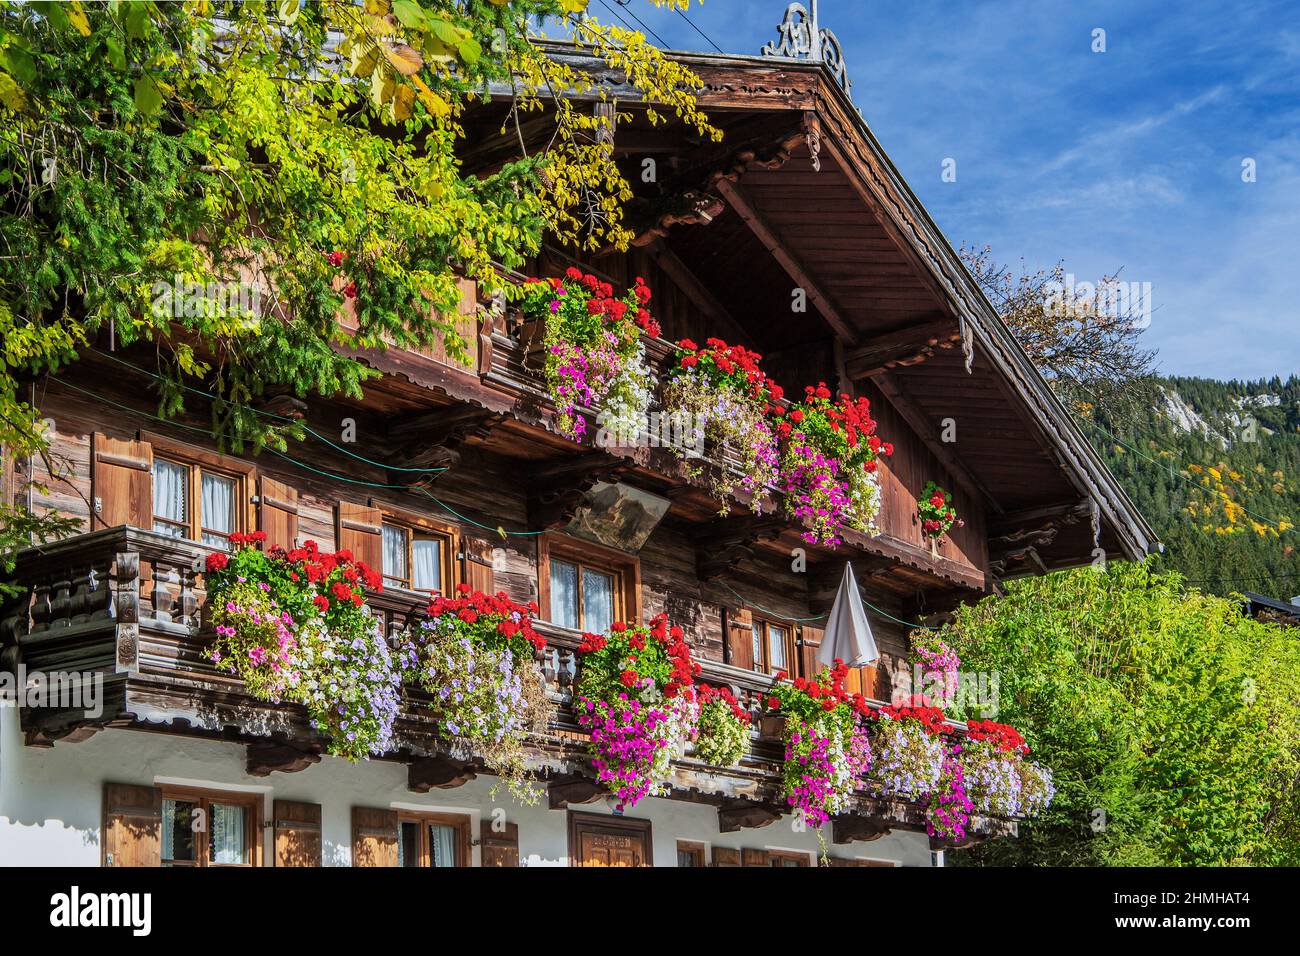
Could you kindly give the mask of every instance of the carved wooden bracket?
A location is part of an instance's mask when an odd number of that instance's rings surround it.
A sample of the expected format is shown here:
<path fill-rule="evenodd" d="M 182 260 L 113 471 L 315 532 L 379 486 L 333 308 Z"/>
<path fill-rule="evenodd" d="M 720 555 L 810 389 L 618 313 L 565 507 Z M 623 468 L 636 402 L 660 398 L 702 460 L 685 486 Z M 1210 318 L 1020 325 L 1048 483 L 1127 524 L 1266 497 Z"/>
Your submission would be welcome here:
<path fill-rule="evenodd" d="M 697 574 L 701 580 L 708 581 L 729 573 L 744 559 L 752 556 L 759 541 L 777 539 L 785 525 L 777 516 L 734 515 L 714 521 L 696 536 L 696 552 Z"/>
<path fill-rule="evenodd" d="M 247 745 L 246 770 L 249 775 L 261 777 L 276 771 L 287 773 L 299 772 L 320 761 L 321 757 L 319 746 L 312 746 L 307 749 L 273 741 L 257 741 Z"/>
<path fill-rule="evenodd" d="M 1000 578 L 1014 565 L 1028 560 L 1041 573 L 1047 573 L 1048 569 L 1040 554 L 1040 549 L 1048 547 L 1053 543 L 1063 528 L 1077 524 L 1091 516 L 1091 503 L 1083 501 L 999 516 L 992 528 L 989 540 L 990 570 Z"/>
<path fill-rule="evenodd" d="M 408 790 L 419 793 L 426 793 L 432 788 L 447 789 L 456 788 L 475 779 L 477 774 L 464 763 L 441 756 L 414 759 L 408 766 Z"/>
<path fill-rule="evenodd" d="M 659 238 L 666 236 L 673 225 L 707 225 L 725 209 L 725 203 L 717 197 L 694 190 L 688 190 L 677 195 L 634 200 L 628 207 L 628 226 L 635 234 L 631 244 L 635 246 L 647 246 Z"/>
<path fill-rule="evenodd" d="M 527 498 L 529 529 L 540 531 L 561 527 L 569 523 L 592 487 L 599 482 L 615 480 L 630 467 L 628 463 L 620 461 L 601 451 L 594 451 L 534 471 Z"/>
<path fill-rule="evenodd" d="M 756 802 L 747 800 L 732 800 L 719 807 L 718 812 L 718 825 L 720 833 L 736 832 L 743 828 L 759 828 L 767 826 L 782 816 L 782 808 L 773 804 Z"/>
<path fill-rule="evenodd" d="M 591 778 L 572 774 L 555 778 L 548 784 L 548 802 L 551 810 L 562 810 L 571 805 L 593 803 L 609 792 L 606 788 Z"/>
<path fill-rule="evenodd" d="M 849 378 L 854 380 L 875 375 L 896 367 L 917 364 L 932 356 L 936 349 L 952 349 L 962 340 L 960 326 L 954 319 L 947 317 L 896 330 L 866 339 L 845 355 L 846 372 Z"/>
<path fill-rule="evenodd" d="M 890 828 L 880 821 L 864 816 L 851 815 L 833 817 L 833 843 L 842 844 L 856 841 L 867 842 L 876 840 L 890 832 Z"/>
<path fill-rule="evenodd" d="M 452 467 L 460 461 L 459 446 L 472 437 L 486 437 L 494 427 L 506 418 L 505 413 L 495 412 L 475 405 L 459 404 L 454 406 L 416 414 L 397 421 L 389 429 L 390 446 L 396 451 L 397 463 L 404 467 Z"/>

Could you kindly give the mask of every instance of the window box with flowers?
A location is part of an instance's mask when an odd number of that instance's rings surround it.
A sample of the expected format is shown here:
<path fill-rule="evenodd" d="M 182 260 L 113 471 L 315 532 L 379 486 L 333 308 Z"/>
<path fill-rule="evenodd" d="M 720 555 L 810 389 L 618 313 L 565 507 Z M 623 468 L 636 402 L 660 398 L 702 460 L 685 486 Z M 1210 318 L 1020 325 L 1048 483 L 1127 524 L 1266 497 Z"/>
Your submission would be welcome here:
<path fill-rule="evenodd" d="M 833 667 L 823 671 L 812 681 L 799 677 L 789 684 L 781 672 L 767 702 L 769 709 L 778 710 L 784 715 L 784 753 L 782 794 L 798 819 L 813 829 L 820 828 L 833 815 L 841 811 L 861 785 L 861 777 L 872 764 L 872 752 L 866 718 L 872 713 L 862 694 L 849 694 L 844 686 L 849 669 L 838 659 Z"/>
<path fill-rule="evenodd" d="M 953 505 L 951 493 L 932 481 L 928 481 L 921 495 L 917 500 L 918 516 L 923 537 L 929 543 L 932 555 L 937 555 L 938 542 L 954 527 L 964 527 L 964 520 L 959 518 Z"/>
<path fill-rule="evenodd" d="M 399 703 L 399 679 L 378 621 L 364 603 L 363 586 L 377 591 L 383 586 L 379 573 L 354 560 L 350 552 L 323 553 L 313 540 L 289 552 L 279 547 L 263 552 L 264 532 L 231 535 L 232 554 L 212 553 L 206 560 L 205 620 L 216 636 L 207 656 L 220 668 L 241 678 L 253 696 L 270 702 L 303 704 L 314 727 L 328 738 L 328 752 L 355 761 L 387 752 Z"/>
<path fill-rule="evenodd" d="M 611 284 L 571 267 L 562 278 L 528 281 L 522 288 L 521 310 L 527 319 L 543 326 L 545 384 L 556 409 L 555 427 L 560 434 L 581 442 L 588 428 L 584 410 L 593 410 L 604 427 L 617 435 L 636 435 L 644 426 L 653 383 L 641 334 L 657 338 L 661 329 L 646 308 L 652 292 L 638 276 L 632 289 L 616 298 Z"/>
<path fill-rule="evenodd" d="M 737 766 L 749 750 L 751 715 L 741 707 L 727 687 L 716 688 L 707 684 L 699 684 L 696 689 L 698 713 L 694 751 L 696 757 L 708 764 L 727 768 Z"/>
<path fill-rule="evenodd" d="M 867 397 L 854 399 L 843 393 L 833 403 L 831 390 L 823 383 L 805 388 L 805 400 L 788 409 L 775 411 L 781 446 L 780 487 L 785 496 L 787 511 L 808 526 L 802 537 L 810 543 L 838 546 L 843 528 L 852 528 L 873 535 L 880 504 L 879 459 L 893 454 L 893 446 L 879 437 Z"/>
<path fill-rule="evenodd" d="M 758 365 L 761 356 L 742 347 L 729 345 L 721 339 L 709 338 L 703 348 L 688 338 L 679 341 L 663 393 L 663 411 L 673 428 L 684 431 L 669 446 L 698 473 L 700 456 L 710 458 L 716 466 L 709 471 L 709 490 L 721 503 L 721 515 L 729 512 L 729 498 L 741 490 L 755 496 L 758 502 L 765 488 L 777 484 L 779 458 L 776 436 L 768 417 L 769 409 L 783 397 L 780 386 L 768 380 Z M 734 460 L 736 472 L 729 466 Z"/>
<path fill-rule="evenodd" d="M 620 811 L 662 788 L 672 759 L 681 755 L 695 727 L 697 710 L 692 682 L 697 669 L 679 627 L 669 626 L 665 615 L 659 614 L 647 627 L 615 621 L 607 635 L 585 634 L 579 650 L 580 668 L 573 706 L 580 726 L 590 734 L 588 748 L 598 780 L 616 797 Z"/>
<path fill-rule="evenodd" d="M 991 721 L 970 721 L 967 726 L 967 733 L 961 756 L 965 773 L 966 789 L 973 802 L 975 811 L 982 814 L 1005 817 L 1034 817 L 1048 805 L 1055 793 L 1050 771 L 1028 760 L 1029 747 L 1023 736 L 1013 727 Z"/>
<path fill-rule="evenodd" d="M 516 604 L 503 593 L 491 596 L 460 584 L 454 597 L 435 596 L 428 607 L 428 616 L 406 631 L 398 645 L 397 655 L 404 682 L 419 685 L 433 697 L 440 733 L 470 752 L 479 754 L 490 771 L 502 779 L 515 797 L 525 804 L 536 804 L 541 791 L 526 761 L 525 741 L 529 734 L 544 734 L 556 715 L 534 653 L 545 646 L 545 639 L 532 628 L 536 607 Z"/>

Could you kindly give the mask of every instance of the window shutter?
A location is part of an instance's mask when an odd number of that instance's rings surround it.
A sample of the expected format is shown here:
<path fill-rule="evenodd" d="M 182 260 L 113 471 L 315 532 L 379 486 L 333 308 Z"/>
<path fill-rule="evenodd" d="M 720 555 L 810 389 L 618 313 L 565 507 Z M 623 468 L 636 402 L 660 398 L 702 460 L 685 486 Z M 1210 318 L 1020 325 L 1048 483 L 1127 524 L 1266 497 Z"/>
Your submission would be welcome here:
<path fill-rule="evenodd" d="M 745 867 L 766 867 L 770 866 L 770 859 L 768 851 L 759 849 L 744 848 L 741 852 L 742 860 L 741 865 Z"/>
<path fill-rule="evenodd" d="M 258 507 L 258 528 L 267 534 L 266 549 L 278 545 L 288 550 L 295 548 L 298 531 L 298 490 L 292 487 L 262 475 L 259 480 Z"/>
<path fill-rule="evenodd" d="M 116 440 L 97 432 L 92 435 L 91 477 L 93 513 L 90 530 L 123 525 L 152 530 L 153 521 L 152 502 L 153 493 L 152 482 L 153 451 L 149 442 L 134 440 Z"/>
<path fill-rule="evenodd" d="M 818 656 L 825 629 L 803 626 L 800 633 L 799 650 L 801 673 L 806 679 L 812 679 L 822 667 L 818 660 Z"/>
<path fill-rule="evenodd" d="M 470 587 L 471 591 L 481 591 L 485 594 L 495 594 L 495 580 L 492 557 L 492 544 L 486 540 L 463 536 L 462 541 L 462 580 Z"/>
<path fill-rule="evenodd" d="M 108 783 L 104 787 L 104 814 L 102 838 L 103 865 L 107 867 L 155 867 L 161 865 L 161 822 L 162 792 L 154 787 Z"/>
<path fill-rule="evenodd" d="M 860 693 L 869 698 L 874 698 L 877 668 L 873 666 L 868 665 L 855 668 L 850 668 L 845 683 L 846 690 L 850 693 Z"/>
<path fill-rule="evenodd" d="M 279 867 L 321 867 L 322 861 L 321 805 L 281 800 L 274 800 L 274 866 Z"/>
<path fill-rule="evenodd" d="M 520 867 L 520 858 L 518 840 L 518 826 L 514 823 L 505 823 L 503 832 L 496 832 L 489 823 L 482 836 L 482 867 Z"/>
<path fill-rule="evenodd" d="M 753 651 L 753 621 L 752 612 L 744 609 L 732 610 L 728 609 L 726 613 L 727 619 L 727 664 L 744 669 L 754 669 Z"/>
<path fill-rule="evenodd" d="M 741 855 L 739 850 L 731 848 L 713 847 L 711 852 L 712 854 L 712 866 L 717 867 L 741 867 Z"/>
<path fill-rule="evenodd" d="M 352 866 L 357 867 L 393 867 L 397 866 L 398 850 L 397 815 L 395 810 L 358 807 L 352 807 Z"/>
<path fill-rule="evenodd" d="M 338 505 L 337 550 L 349 550 L 355 559 L 378 571 L 382 570 L 382 514 L 379 508 L 358 505 L 341 501 Z"/>

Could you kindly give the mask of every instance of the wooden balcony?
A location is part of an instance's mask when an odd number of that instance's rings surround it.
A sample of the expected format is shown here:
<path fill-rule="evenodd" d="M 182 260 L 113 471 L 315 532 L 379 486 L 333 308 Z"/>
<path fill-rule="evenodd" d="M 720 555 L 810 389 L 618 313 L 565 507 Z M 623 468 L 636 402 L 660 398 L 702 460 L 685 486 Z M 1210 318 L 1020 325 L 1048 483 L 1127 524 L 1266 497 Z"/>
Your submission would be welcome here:
<path fill-rule="evenodd" d="M 20 707 L 20 718 L 27 745 L 41 747 L 80 741 L 105 728 L 135 728 L 227 740 L 248 745 L 248 772 L 257 775 L 300 770 L 320 760 L 324 742 L 299 705 L 262 702 L 248 695 L 241 681 L 217 669 L 205 656 L 208 639 L 199 625 L 205 594 L 201 569 L 207 549 L 148 531 L 120 526 L 21 551 L 12 578 L 23 590 L 0 606 L 0 671 L 79 675 L 81 680 L 103 678 L 102 713 L 92 717 L 79 707 Z M 739 767 L 725 770 L 703 764 L 689 752 L 673 764 L 671 797 L 716 806 L 722 831 L 772 823 L 784 812 L 778 798 L 782 752 L 780 741 L 760 735 L 758 716 L 773 682 L 771 676 L 703 660 L 700 680 L 730 689 L 754 718 L 750 751 Z M 569 707 L 577 672 L 580 634 L 542 622 L 538 627 L 549 643 L 537 658 L 561 715 L 548 732 L 533 741 L 534 760 L 548 779 L 552 808 L 601 799 L 605 791 L 589 776 L 585 738 Z M 484 770 L 473 757 L 437 735 L 428 695 L 416 688 L 407 688 L 392 753 L 380 758 L 408 762 L 412 790 L 460 785 Z M 836 824 L 837 839 L 869 839 L 893 828 L 924 829 L 923 811 L 915 804 L 863 795 Z M 368 598 L 392 641 L 424 612 L 427 596 L 389 589 Z M 1015 821 L 978 819 L 971 829 L 977 838 L 1014 831 Z"/>

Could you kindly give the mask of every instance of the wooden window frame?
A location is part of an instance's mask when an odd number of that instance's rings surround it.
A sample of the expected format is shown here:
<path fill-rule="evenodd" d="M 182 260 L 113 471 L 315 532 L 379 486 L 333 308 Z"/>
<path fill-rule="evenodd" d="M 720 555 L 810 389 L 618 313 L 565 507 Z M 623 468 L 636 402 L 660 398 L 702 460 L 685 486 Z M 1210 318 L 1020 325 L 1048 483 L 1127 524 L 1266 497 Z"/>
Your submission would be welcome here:
<path fill-rule="evenodd" d="M 761 642 L 762 659 L 755 659 L 752 666 L 755 671 L 769 675 L 774 674 L 779 670 L 783 670 L 790 674 L 796 673 L 798 648 L 796 638 L 796 628 L 794 624 L 754 614 L 751 621 L 751 642 L 753 628 L 761 627 L 763 631 L 763 638 Z M 781 628 L 786 632 L 785 645 L 786 661 L 783 667 L 774 667 L 769 660 L 770 654 L 771 639 L 769 631 L 771 627 Z"/>
<path fill-rule="evenodd" d="M 653 841 L 652 824 L 650 820 L 644 819 L 569 811 L 568 818 L 568 840 L 569 862 L 571 867 L 580 867 L 584 865 L 580 857 L 581 842 L 580 838 L 582 831 L 590 829 L 609 829 L 633 831 L 642 837 L 645 852 L 644 867 L 653 867 Z"/>
<path fill-rule="evenodd" d="M 676 849 L 679 858 L 682 853 L 689 854 L 696 861 L 695 866 L 703 868 L 708 866 L 707 844 L 699 841 L 677 840 Z"/>
<path fill-rule="evenodd" d="M 812 867 L 811 854 L 807 852 L 773 849 L 767 851 L 769 867 L 777 868 L 783 865 L 782 861 L 790 860 L 795 862 L 798 867 Z"/>
<path fill-rule="evenodd" d="M 195 861 L 170 861 L 160 856 L 160 864 L 165 867 L 202 868 L 247 868 L 263 866 L 264 839 L 263 812 L 263 794 L 238 791 L 223 791 L 215 789 L 163 785 L 158 788 L 161 794 L 161 801 L 171 800 L 198 803 L 206 815 L 205 822 L 208 828 L 204 839 L 196 840 Z M 209 861 L 212 816 L 209 808 L 212 802 L 244 807 L 247 814 L 246 828 L 249 846 L 249 862 L 240 864 L 216 864 Z M 161 855 L 161 832 L 159 850 Z"/>
<path fill-rule="evenodd" d="M 444 542 L 441 595 L 452 596 L 459 579 L 457 568 L 461 543 L 459 530 L 457 526 L 411 511 L 390 506 L 372 499 L 371 506 L 379 509 L 381 514 L 380 572 L 384 580 L 384 587 L 419 594 L 429 594 L 433 592 L 424 589 L 416 590 L 408 585 L 413 578 L 413 544 L 416 535 L 441 538 Z M 408 576 L 406 584 L 389 584 L 390 576 L 385 573 L 382 567 L 383 557 L 382 526 L 399 527 L 407 533 L 407 564 Z"/>
<path fill-rule="evenodd" d="M 540 618 L 553 624 L 550 581 L 552 558 L 579 566 L 578 594 L 579 598 L 579 631 L 584 630 L 581 603 L 581 568 L 585 566 L 604 574 L 612 574 L 615 578 L 613 620 L 639 624 L 641 615 L 641 586 L 639 558 L 596 543 L 559 534 L 549 534 L 538 537 L 538 585 Z"/>
<path fill-rule="evenodd" d="M 402 839 L 402 824 L 407 823 L 419 825 L 420 843 L 418 851 L 420 858 L 418 868 L 429 868 L 431 854 L 429 840 L 428 825 L 434 824 L 452 827 L 458 832 L 456 868 L 467 868 L 472 866 L 472 853 L 471 836 L 472 820 L 468 814 L 427 811 L 397 811 L 397 837 L 399 853 Z"/>
<path fill-rule="evenodd" d="M 181 539 L 206 548 L 215 548 L 201 541 L 205 530 L 202 523 L 202 475 L 204 471 L 234 480 L 235 512 L 233 533 L 246 533 L 256 525 L 255 507 L 252 501 L 253 490 L 256 486 L 256 468 L 241 461 L 199 447 L 176 441 L 156 433 L 141 431 L 138 437 L 152 446 L 155 467 L 158 459 L 187 468 L 187 497 L 186 536 Z M 180 526 L 177 522 L 158 517 L 155 511 L 153 521 Z M 150 478 L 151 502 L 155 490 L 152 472 Z M 222 532 L 208 531 L 214 535 Z"/>

